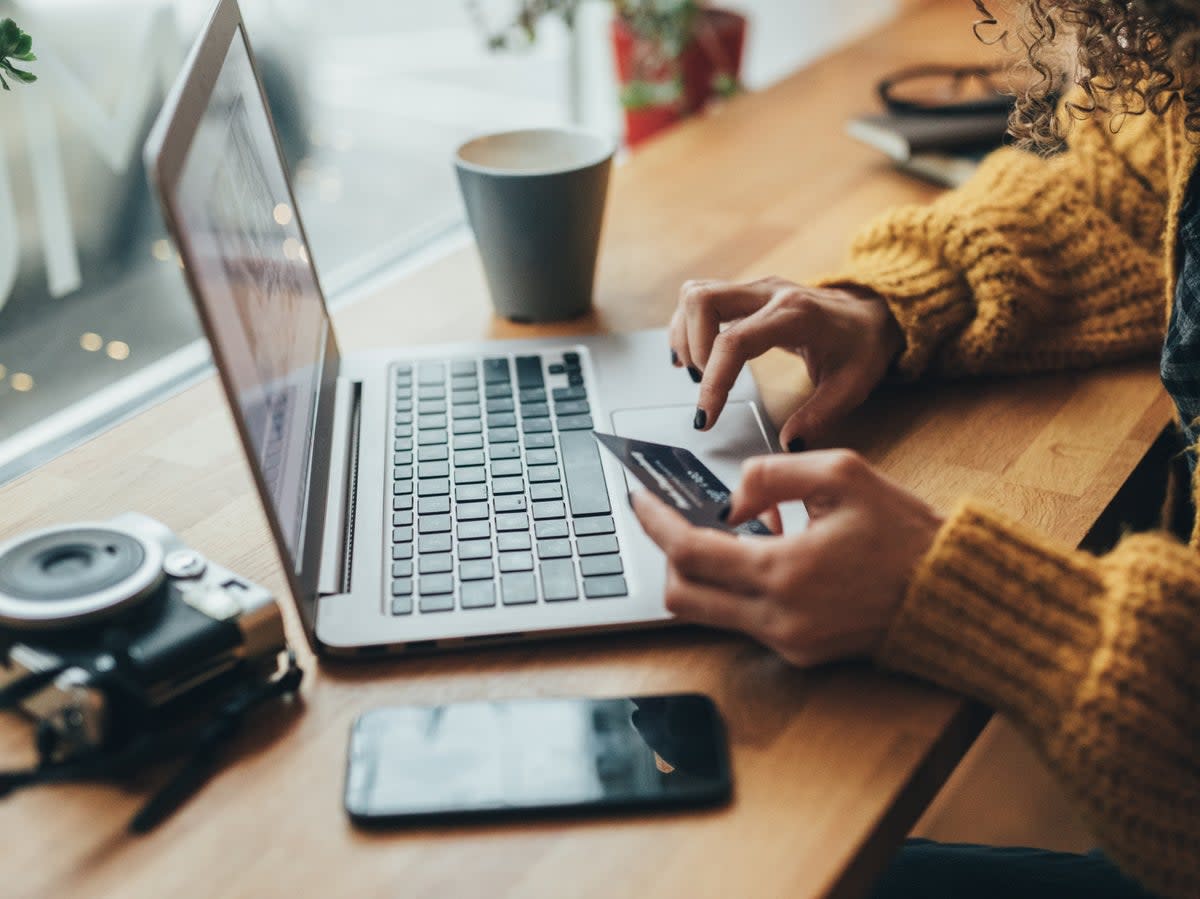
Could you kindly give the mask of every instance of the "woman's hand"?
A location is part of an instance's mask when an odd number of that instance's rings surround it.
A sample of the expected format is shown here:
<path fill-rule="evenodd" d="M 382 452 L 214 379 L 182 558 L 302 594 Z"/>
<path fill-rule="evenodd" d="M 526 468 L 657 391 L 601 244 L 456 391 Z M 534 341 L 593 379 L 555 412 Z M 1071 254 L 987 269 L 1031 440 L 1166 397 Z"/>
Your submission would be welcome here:
<path fill-rule="evenodd" d="M 884 301 L 870 292 L 802 287 L 776 277 L 740 284 L 717 281 L 688 281 L 683 287 L 669 330 L 673 363 L 686 367 L 701 387 L 695 421 L 697 429 L 706 430 L 716 422 L 743 364 L 777 346 L 803 357 L 816 388 L 811 397 L 787 420 L 780 432 L 781 445 L 794 452 L 820 437 L 823 430 L 863 402 L 885 375 L 891 362 L 903 348 L 903 335 Z M 735 322 L 722 332 L 721 324 Z"/>
<path fill-rule="evenodd" d="M 683 620 L 743 632 L 769 646 L 794 665 L 810 666 L 840 658 L 869 656 L 878 650 L 917 564 L 929 548 L 943 520 L 929 506 L 880 474 L 852 451 L 837 450 L 754 458 L 745 463 L 742 483 L 732 497 L 728 523 L 738 524 L 787 500 L 805 500 L 811 518 L 808 528 L 792 536 L 746 537 L 694 526 L 644 490 L 634 496 L 634 510 L 649 536 L 665 551 L 669 565 L 665 596 L 667 609 Z"/>

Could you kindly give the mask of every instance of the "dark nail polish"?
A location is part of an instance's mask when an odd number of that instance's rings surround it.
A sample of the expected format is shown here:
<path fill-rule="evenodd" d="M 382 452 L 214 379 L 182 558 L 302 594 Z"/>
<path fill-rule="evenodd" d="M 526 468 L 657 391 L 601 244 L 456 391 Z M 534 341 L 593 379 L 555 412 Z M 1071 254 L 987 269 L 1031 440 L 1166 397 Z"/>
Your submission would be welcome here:
<path fill-rule="evenodd" d="M 697 408 L 694 419 L 693 425 L 696 430 L 703 430 L 707 423 L 707 414 L 705 410 L 701 408 Z"/>
<path fill-rule="evenodd" d="M 718 513 L 718 519 L 722 522 L 726 522 L 728 519 L 731 512 L 731 505 L 727 504 L 720 509 Z"/>
<path fill-rule="evenodd" d="M 689 366 L 687 369 L 689 375 L 694 383 L 699 384 L 702 380 L 702 374 L 698 369 L 693 366 Z"/>
<path fill-rule="evenodd" d="M 791 453 L 797 453 L 805 451 L 807 445 L 802 437 L 796 437 L 787 443 L 787 450 Z"/>
<path fill-rule="evenodd" d="M 670 354 L 671 358 L 671 364 L 676 367 L 680 367 L 680 361 L 678 355 L 676 351 L 672 349 Z"/>

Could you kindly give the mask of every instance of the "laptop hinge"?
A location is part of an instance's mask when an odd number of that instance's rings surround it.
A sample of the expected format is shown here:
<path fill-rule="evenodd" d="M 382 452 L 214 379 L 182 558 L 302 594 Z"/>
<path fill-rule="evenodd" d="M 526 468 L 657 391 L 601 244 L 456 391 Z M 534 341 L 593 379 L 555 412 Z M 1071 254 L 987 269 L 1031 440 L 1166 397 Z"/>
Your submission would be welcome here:
<path fill-rule="evenodd" d="M 328 491 L 318 587 L 318 595 L 325 596 L 349 592 L 353 558 L 353 538 L 358 480 L 359 436 L 361 417 L 361 382 L 339 377 L 335 386 L 331 438 Z"/>

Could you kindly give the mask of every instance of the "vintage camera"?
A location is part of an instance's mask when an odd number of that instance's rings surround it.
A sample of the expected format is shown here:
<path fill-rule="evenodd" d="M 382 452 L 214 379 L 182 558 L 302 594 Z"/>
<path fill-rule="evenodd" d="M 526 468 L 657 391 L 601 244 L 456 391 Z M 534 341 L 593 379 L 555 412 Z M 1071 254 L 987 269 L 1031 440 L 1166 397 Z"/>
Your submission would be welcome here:
<path fill-rule="evenodd" d="M 0 707 L 18 707 L 34 720 L 41 771 L 70 769 L 86 776 L 79 760 L 104 758 L 148 733 L 160 731 L 169 718 L 198 714 L 207 697 L 218 702 L 233 691 L 272 683 L 289 658 L 280 610 L 272 594 L 190 549 L 163 524 L 139 514 L 125 514 L 105 522 L 62 525 L 31 532 L 0 545 Z"/>

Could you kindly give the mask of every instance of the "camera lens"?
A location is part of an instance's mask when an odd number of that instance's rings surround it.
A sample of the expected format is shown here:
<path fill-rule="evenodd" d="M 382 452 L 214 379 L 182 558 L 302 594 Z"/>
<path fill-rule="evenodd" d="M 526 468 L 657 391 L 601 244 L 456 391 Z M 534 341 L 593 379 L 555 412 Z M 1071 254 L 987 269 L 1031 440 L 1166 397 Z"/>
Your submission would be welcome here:
<path fill-rule="evenodd" d="M 131 533 L 109 527 L 78 525 L 54 528 L 28 535 L 0 548 L 0 623 L 18 627 L 50 627 L 74 624 L 103 612 L 107 614 L 140 600 L 159 584 L 161 577 L 161 549 Z"/>

